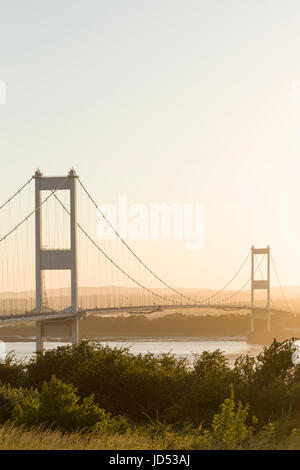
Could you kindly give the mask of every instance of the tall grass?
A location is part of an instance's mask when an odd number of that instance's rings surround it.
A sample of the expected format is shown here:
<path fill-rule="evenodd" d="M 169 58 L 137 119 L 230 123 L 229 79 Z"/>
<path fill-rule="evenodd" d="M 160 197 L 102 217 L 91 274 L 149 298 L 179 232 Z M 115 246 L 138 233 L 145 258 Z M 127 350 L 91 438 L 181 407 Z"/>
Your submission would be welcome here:
<path fill-rule="evenodd" d="M 151 436 L 146 429 L 137 429 L 131 430 L 123 434 L 107 435 L 100 435 L 96 433 L 84 434 L 78 432 L 64 433 L 58 430 L 44 430 L 36 428 L 28 429 L 21 426 L 17 427 L 10 425 L 4 425 L 0 427 L 0 450 L 172 450 L 202 450 L 223 449 L 221 443 L 213 443 L 199 435 L 198 436 L 193 433 L 184 435 L 171 432 L 168 436 L 164 435 Z M 289 435 L 278 442 L 274 441 L 274 430 L 272 425 L 250 438 L 242 445 L 233 446 L 233 449 L 242 450 L 242 449 L 257 450 L 300 450 L 300 430 L 293 430 Z"/>
<path fill-rule="evenodd" d="M 74 432 L 66 434 L 58 430 L 44 430 L 36 428 L 27 429 L 22 426 L 18 427 L 10 425 L 5 425 L 0 428 L 0 450 L 108 450 L 121 449 L 119 450 L 144 449 L 154 449 L 153 442 L 148 438 L 143 436 L 138 432 L 134 432 L 117 435 L 100 436 L 96 434 L 83 434 L 79 432 Z"/>
<path fill-rule="evenodd" d="M 82 433 L 78 432 L 64 433 L 58 430 L 45 430 L 37 428 L 28 429 L 22 426 L 16 427 L 8 424 L 0 427 L 0 450 L 155 450 L 186 449 L 196 449 L 211 448 L 210 444 L 204 442 L 203 439 L 194 435 L 188 435 L 183 436 L 174 432 L 169 433 L 169 435 L 151 435 L 147 429 L 133 429 L 121 434 L 108 435 L 100 435 L 96 433 Z"/>

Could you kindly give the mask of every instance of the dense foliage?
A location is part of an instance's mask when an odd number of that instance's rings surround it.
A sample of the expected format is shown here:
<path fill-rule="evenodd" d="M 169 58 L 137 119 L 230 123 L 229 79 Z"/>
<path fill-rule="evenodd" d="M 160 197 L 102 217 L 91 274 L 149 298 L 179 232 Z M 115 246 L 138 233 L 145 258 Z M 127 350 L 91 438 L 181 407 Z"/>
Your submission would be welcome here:
<path fill-rule="evenodd" d="M 259 431 L 267 435 L 300 428 L 300 366 L 293 365 L 291 358 L 291 340 L 280 343 L 275 340 L 270 346 L 265 348 L 257 357 L 241 356 L 231 366 L 221 351 L 207 352 L 195 356 L 192 364 L 183 358 L 177 358 L 171 353 L 156 356 L 150 353 L 143 355 L 131 355 L 129 348 L 112 348 L 95 343 L 82 342 L 77 346 L 64 346 L 39 354 L 27 363 L 18 363 L 9 356 L 5 364 L 0 364 L 0 425 L 9 422 L 26 426 L 39 425 L 45 428 L 58 428 L 68 431 L 79 429 L 96 430 L 103 432 L 125 432 L 131 426 L 146 426 L 156 434 L 170 428 L 175 432 L 195 432 L 208 442 L 221 442 L 223 448 L 234 448 L 239 440 L 243 441 Z M 281 432 L 272 423 L 280 423 Z"/>

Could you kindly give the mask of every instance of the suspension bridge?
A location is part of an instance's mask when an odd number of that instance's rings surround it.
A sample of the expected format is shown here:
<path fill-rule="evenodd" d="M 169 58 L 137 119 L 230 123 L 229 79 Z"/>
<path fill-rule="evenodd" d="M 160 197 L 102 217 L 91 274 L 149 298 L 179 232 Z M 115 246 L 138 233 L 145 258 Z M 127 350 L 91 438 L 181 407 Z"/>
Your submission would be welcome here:
<path fill-rule="evenodd" d="M 263 317 L 266 321 L 266 331 L 271 331 L 271 313 L 291 311 L 280 282 L 274 260 L 269 246 L 262 248 L 252 247 L 233 276 L 221 289 L 207 296 L 191 295 L 190 291 L 174 288 L 160 276 L 132 249 L 105 214 L 74 170 L 72 168 L 66 176 L 44 176 L 39 170 L 19 189 L 0 206 L 1 222 L 0 249 L 1 269 L 0 276 L 0 326 L 16 323 L 36 322 L 36 350 L 42 351 L 44 337 L 71 337 L 73 345 L 79 342 L 79 322 L 88 315 L 148 314 L 169 309 L 202 309 L 247 310 L 251 311 L 251 332 L 255 331 L 255 320 Z M 278 282 L 286 308 L 280 309 L 272 306 L 270 295 L 270 279 L 271 263 Z M 100 218 L 114 235 L 114 239 L 99 240 L 95 229 L 97 221 L 95 217 Z M 246 282 L 232 292 L 227 289 L 245 269 L 249 260 L 251 269 Z M 255 292 L 264 290 L 266 294 L 266 305 L 256 303 Z M 246 301 L 238 298 L 250 285 L 250 299 Z M 33 184 L 35 197 L 31 194 Z"/>

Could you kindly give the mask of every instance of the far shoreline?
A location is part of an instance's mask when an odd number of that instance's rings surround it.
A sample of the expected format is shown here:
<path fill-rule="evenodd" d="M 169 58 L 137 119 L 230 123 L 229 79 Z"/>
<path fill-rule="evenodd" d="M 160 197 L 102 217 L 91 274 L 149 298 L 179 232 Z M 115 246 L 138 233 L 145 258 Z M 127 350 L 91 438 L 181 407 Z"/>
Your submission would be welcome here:
<path fill-rule="evenodd" d="M 129 342 L 127 341 L 138 342 L 182 342 L 197 341 L 201 342 L 206 341 L 246 341 L 247 337 L 245 336 L 186 336 L 174 335 L 162 336 L 164 335 L 134 336 L 125 335 L 123 336 L 107 336 L 87 337 L 83 337 L 79 339 L 83 341 L 102 342 L 108 341 L 111 342 Z M 0 340 L 4 342 L 14 343 L 21 342 L 35 342 L 35 337 L 23 336 L 1 336 Z M 68 343 L 71 342 L 71 338 L 44 338 L 45 341 L 52 342 L 64 342 Z"/>

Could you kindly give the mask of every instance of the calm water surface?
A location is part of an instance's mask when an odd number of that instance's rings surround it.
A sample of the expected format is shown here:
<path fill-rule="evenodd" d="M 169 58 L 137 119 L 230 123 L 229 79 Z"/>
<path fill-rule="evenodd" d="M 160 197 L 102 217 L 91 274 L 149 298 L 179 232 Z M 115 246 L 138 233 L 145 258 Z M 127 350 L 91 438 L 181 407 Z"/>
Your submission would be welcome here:
<path fill-rule="evenodd" d="M 155 354 L 170 352 L 174 353 L 178 357 L 185 357 L 192 359 L 194 353 L 201 353 L 204 351 L 212 351 L 219 349 L 224 352 L 227 358 L 232 362 L 240 355 L 248 354 L 255 357 L 264 348 L 260 345 L 250 345 L 244 340 L 221 339 L 215 338 L 212 340 L 181 337 L 183 338 L 142 338 L 138 339 L 129 338 L 113 340 L 110 338 L 106 340 L 99 341 L 100 344 L 107 345 L 114 347 L 118 346 L 129 347 L 134 354 L 151 352 Z M 6 342 L 5 344 L 7 353 L 12 351 L 15 355 L 15 359 L 29 359 L 35 355 L 35 341 L 30 342 Z M 68 344 L 70 343 L 52 342 L 44 342 L 45 349 L 49 349 Z"/>

